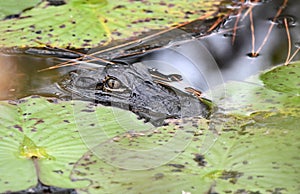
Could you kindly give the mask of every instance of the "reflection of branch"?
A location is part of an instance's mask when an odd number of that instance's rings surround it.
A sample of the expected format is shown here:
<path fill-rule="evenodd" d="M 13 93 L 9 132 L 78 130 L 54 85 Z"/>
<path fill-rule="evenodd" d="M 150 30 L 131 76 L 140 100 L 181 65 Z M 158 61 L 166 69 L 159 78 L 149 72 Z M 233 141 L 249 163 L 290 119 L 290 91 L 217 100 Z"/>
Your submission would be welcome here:
<path fill-rule="evenodd" d="M 241 7 L 241 9 L 239 9 L 237 16 L 237 18 L 234 25 L 234 29 L 233 33 L 232 44 L 234 43 L 236 34 L 236 27 L 238 24 L 238 22 L 244 20 L 247 15 L 250 14 L 251 29 L 252 35 L 252 40 L 254 40 L 253 35 L 254 37 L 254 26 L 252 26 L 253 22 L 253 18 L 252 13 L 253 15 L 252 11 L 255 6 L 255 5 L 252 4 L 249 6 L 246 5 Z M 248 7 L 248 8 L 241 19 L 240 20 L 240 16 L 242 12 L 244 9 L 244 7 Z M 246 4 L 245 1 L 246 0 L 241 0 L 241 2 L 239 2 L 243 5 Z M 254 46 L 253 46 L 254 44 L 252 43 L 252 55 L 254 52 Z M 252 3 L 258 3 L 259 1 L 260 0 L 256 0 Z M 253 27 L 253 31 L 252 29 Z"/>
<path fill-rule="evenodd" d="M 254 24 L 253 17 L 253 13 L 251 10 L 249 13 L 250 24 L 251 22 L 250 26 L 251 30 L 252 42 L 252 52 L 251 50 L 252 57 L 257 57 L 259 53 L 257 52 L 255 52 L 255 33 Z"/>
<path fill-rule="evenodd" d="M 290 60 L 291 60 L 296 56 L 300 49 L 300 48 L 297 48 L 297 49 L 291 57 Z M 290 61 L 289 62 L 290 64 Z"/>
<path fill-rule="evenodd" d="M 267 33 L 267 34 L 264 39 L 261 45 L 257 50 L 255 53 L 259 53 L 262 49 L 266 43 L 269 38 L 271 32 L 275 24 L 276 20 L 286 6 L 288 1 L 289 0 L 284 0 L 283 4 L 280 7 L 272 21 L 272 22 Z"/>
<path fill-rule="evenodd" d="M 239 9 L 236 20 L 234 24 L 232 38 L 232 46 L 234 43 L 236 38 L 237 28 L 240 18 L 241 13 L 242 15 L 243 8 L 242 8 L 240 9 Z M 244 3 L 244 0 L 242 0 L 242 3 Z"/>
<path fill-rule="evenodd" d="M 284 23 L 286 30 L 288 42 L 288 51 L 285 63 L 286 66 L 288 64 L 290 60 L 291 50 L 291 39 L 290 35 L 289 28 L 287 20 L 287 18 L 284 18 Z"/>
<path fill-rule="evenodd" d="M 285 65 L 289 64 L 292 60 L 297 54 L 300 50 L 300 47 L 297 48 L 297 49 L 290 58 L 285 64 Z"/>

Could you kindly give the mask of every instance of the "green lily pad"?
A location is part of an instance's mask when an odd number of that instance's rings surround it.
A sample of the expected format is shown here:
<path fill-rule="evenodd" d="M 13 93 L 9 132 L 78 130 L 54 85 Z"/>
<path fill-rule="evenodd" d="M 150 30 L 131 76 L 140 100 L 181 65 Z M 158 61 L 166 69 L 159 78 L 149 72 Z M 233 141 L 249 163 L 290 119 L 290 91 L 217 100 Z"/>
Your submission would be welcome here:
<path fill-rule="evenodd" d="M 38 178 L 43 184 L 66 188 L 73 188 L 86 186 L 88 182 L 84 182 L 73 183 L 69 176 L 74 164 L 87 149 L 81 140 L 78 130 L 74 121 L 72 106 L 69 102 L 65 102 L 57 103 L 48 101 L 44 98 L 35 96 L 16 101 L 4 101 L 0 102 L 1 115 L 0 132 L 0 153 L 1 157 L 0 164 L 0 172 L 1 176 L 0 181 L 0 192 L 15 191 L 27 189 L 36 185 Z"/>
<path fill-rule="evenodd" d="M 1 22 L 1 27 L 0 32 L 2 36 L 0 40 L 0 47 L 39 47 L 43 46 L 39 42 L 50 45 L 54 47 L 61 47 L 82 48 L 108 45 L 111 41 L 121 40 L 126 41 L 137 37 L 153 30 L 164 30 L 176 25 L 192 21 L 202 17 L 211 15 L 217 12 L 218 8 L 217 5 L 222 1 L 215 1 L 211 2 L 207 1 L 192 0 L 188 1 L 163 1 L 159 0 L 147 1 L 134 1 L 128 0 L 124 1 L 88 0 L 68 0 L 65 5 L 57 6 L 49 6 L 47 2 L 43 2 L 38 6 L 30 10 L 23 13 L 19 19 L 6 20 Z"/>
<path fill-rule="evenodd" d="M 116 136 L 121 135 L 130 131 L 136 131 L 134 132 L 142 131 L 146 131 L 154 128 L 152 124 L 146 123 L 142 120 L 138 120 L 136 115 L 130 112 L 125 110 L 112 107 L 105 107 L 101 105 L 89 104 L 83 103 L 79 101 L 74 101 L 73 104 L 74 118 L 78 127 L 78 131 L 80 134 L 82 140 L 89 149 L 91 149 L 100 144 L 107 141 Z"/>
<path fill-rule="evenodd" d="M 39 0 L 26 0 L 18 1 L 18 3 L 17 4 L 15 0 L 7 0 L 3 1 L 0 1 L 0 20 L 5 18 L 6 17 L 12 15 L 19 14 L 24 10 L 33 7 L 39 3 L 41 1 Z"/>
<path fill-rule="evenodd" d="M 131 112 L 111 107 L 105 107 L 100 105 L 96 106 L 92 103 L 76 101 L 62 101 L 55 99 L 48 99 L 37 96 L 32 96 L 16 101 L 0 101 L 0 108 L 1 112 L 0 117 L 0 154 L 1 158 L 0 163 L 0 192 L 17 191 L 26 189 L 36 186 L 38 180 L 46 185 L 64 188 L 75 188 L 86 187 L 90 181 L 73 182 L 70 176 L 73 166 L 82 156 L 88 149 L 108 140 L 117 135 L 124 133 L 124 130 L 131 130 L 125 127 L 133 127 L 140 130 L 146 130 L 153 127 L 150 123 L 146 124 L 141 120 L 137 120 L 136 116 Z"/>
<path fill-rule="evenodd" d="M 226 91 L 225 96 L 218 100 L 216 100 L 217 105 L 226 113 L 229 113 L 245 115 L 250 115 L 253 113 L 261 111 L 271 112 L 273 111 L 277 112 L 278 111 L 285 111 L 286 108 L 293 108 L 298 111 L 300 107 L 300 97 L 289 93 L 278 92 L 273 90 L 268 89 L 261 85 L 253 83 L 241 82 L 228 82 L 225 87 Z M 298 112 L 293 111 L 295 115 Z M 218 93 L 217 89 L 215 93 Z"/>
<path fill-rule="evenodd" d="M 151 164 L 163 159 L 169 148 L 165 143 L 166 139 L 171 139 L 175 131 L 173 127 L 161 127 L 151 134 L 139 135 L 132 137 L 127 136 L 119 137 L 117 143 L 127 149 L 119 149 L 115 146 L 106 149 L 112 142 L 98 146 L 84 155 L 76 165 L 72 176 L 74 180 L 91 179 L 91 185 L 84 189 L 77 189 L 81 193 L 116 193 L 120 192 L 133 193 L 179 193 L 183 191 L 193 193 L 204 193 L 210 191 L 214 191 L 218 193 L 231 193 L 256 192 L 263 193 L 280 192 L 293 193 L 299 190 L 299 183 L 300 159 L 298 155 L 300 148 L 300 134 L 297 130 L 299 117 L 295 118 L 290 129 L 280 128 L 274 128 L 272 124 L 253 122 L 253 117 L 236 118 L 232 116 L 223 119 L 227 122 L 225 126 L 220 118 L 214 124 L 216 128 L 222 128 L 218 135 L 218 139 L 208 152 L 202 153 L 201 145 L 205 140 L 208 126 L 201 118 L 198 125 L 203 128 L 197 132 L 186 127 L 176 129 L 186 133 L 199 134 L 192 137 L 187 147 L 180 147 L 184 150 L 179 150 L 173 147 L 173 151 L 178 154 L 174 158 L 153 168 Z M 122 156 L 122 150 L 146 148 L 155 150 L 160 157 L 151 158 L 141 154 Z M 103 152 L 103 148 L 109 151 L 105 159 L 97 154 Z M 282 122 L 286 118 L 279 114 L 275 116 L 278 122 Z M 161 150 L 156 148 L 162 145 Z M 145 169 L 139 169 L 141 165 Z"/>
<path fill-rule="evenodd" d="M 300 62 L 296 62 L 286 66 L 282 65 L 262 73 L 258 76 L 254 76 L 250 78 L 245 82 L 238 82 L 234 81 L 226 83 L 224 92 L 223 86 L 219 88 L 213 89 L 213 91 L 217 105 L 227 113 L 231 113 L 245 115 L 249 115 L 253 113 L 261 111 L 272 112 L 285 112 L 287 108 L 292 114 L 297 115 L 300 108 L 300 98 L 299 93 L 300 87 L 299 83 L 300 77 Z"/>
<path fill-rule="evenodd" d="M 286 93 L 292 94 L 298 96 L 300 96 L 300 62 L 296 62 L 291 64 L 278 67 L 275 68 L 261 75 L 260 78 L 264 83 L 264 86 L 273 90 Z"/>

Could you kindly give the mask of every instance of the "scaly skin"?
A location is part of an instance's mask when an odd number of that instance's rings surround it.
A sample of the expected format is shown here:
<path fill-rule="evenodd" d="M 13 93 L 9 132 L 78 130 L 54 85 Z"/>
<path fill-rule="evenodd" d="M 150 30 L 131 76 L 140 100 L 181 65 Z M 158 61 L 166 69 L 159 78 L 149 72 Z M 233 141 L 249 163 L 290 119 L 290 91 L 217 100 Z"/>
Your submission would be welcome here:
<path fill-rule="evenodd" d="M 91 70 L 82 68 L 71 72 L 63 78 L 59 84 L 61 88 L 77 99 L 86 100 L 92 100 L 98 103 L 118 107 L 124 109 L 128 109 L 147 121 L 149 121 L 156 126 L 162 125 L 164 120 L 168 118 L 176 118 L 198 116 L 208 118 L 210 114 L 210 106 L 198 97 L 170 86 L 166 83 L 151 76 L 151 72 L 145 65 L 138 63 L 129 64 L 124 62 L 118 62 L 115 64 L 111 64 Z"/>

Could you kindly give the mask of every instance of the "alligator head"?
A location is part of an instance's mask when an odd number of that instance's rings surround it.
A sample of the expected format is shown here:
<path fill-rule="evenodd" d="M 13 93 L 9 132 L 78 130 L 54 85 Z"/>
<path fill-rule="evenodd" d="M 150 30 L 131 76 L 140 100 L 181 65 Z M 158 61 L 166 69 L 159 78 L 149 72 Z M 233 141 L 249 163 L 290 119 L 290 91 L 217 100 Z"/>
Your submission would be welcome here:
<path fill-rule="evenodd" d="M 154 78 L 149 69 L 141 63 L 136 63 L 130 64 L 122 62 L 118 62 L 115 64 L 109 64 L 105 66 L 94 69 L 89 69 L 83 68 L 70 72 L 63 78 L 59 84 L 61 88 L 83 100 L 93 100 L 98 103 L 117 107 L 129 110 L 150 122 L 156 126 L 163 124 L 163 120 L 167 118 L 175 118 L 195 116 L 201 116 L 207 118 L 210 113 L 209 107 L 196 96 L 172 87 L 165 83 Z"/>

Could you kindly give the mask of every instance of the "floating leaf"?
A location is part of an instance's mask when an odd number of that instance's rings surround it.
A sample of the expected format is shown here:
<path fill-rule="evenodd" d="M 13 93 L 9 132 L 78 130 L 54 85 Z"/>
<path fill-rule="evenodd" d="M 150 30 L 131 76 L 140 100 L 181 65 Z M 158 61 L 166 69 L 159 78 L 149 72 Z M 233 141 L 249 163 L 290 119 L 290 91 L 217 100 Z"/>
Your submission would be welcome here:
<path fill-rule="evenodd" d="M 217 102 L 218 106 L 222 108 L 226 113 L 231 113 L 245 115 L 249 115 L 256 112 L 263 111 L 270 112 L 275 111 L 283 111 L 287 108 L 295 108 L 297 111 L 300 107 L 300 98 L 291 94 L 280 92 L 275 91 L 267 89 L 263 86 L 258 84 L 243 82 L 230 82 L 226 84 L 226 96 Z"/>
<path fill-rule="evenodd" d="M 128 111 L 112 107 L 103 107 L 102 105 L 86 104 L 79 101 L 73 101 L 74 118 L 76 121 L 78 127 L 78 131 L 80 134 L 82 139 L 87 147 L 91 149 L 96 146 L 118 135 L 122 135 L 130 131 L 136 131 L 134 132 L 145 131 L 153 128 L 153 125 L 149 123 L 146 123 L 142 120 L 138 120 L 136 115 Z"/>
<path fill-rule="evenodd" d="M 72 104 L 67 102 L 57 103 L 49 103 L 45 98 L 32 97 L 16 101 L 6 101 L 0 102 L 1 117 L 0 128 L 0 172 L 1 176 L 0 181 L 0 192 L 12 191 L 16 191 L 35 186 L 38 178 L 43 184 L 66 188 L 70 187 L 73 188 L 86 186 L 87 182 L 78 183 L 74 184 L 69 177 L 73 165 L 87 149 L 81 140 L 76 125 L 74 121 Z M 38 164 L 34 164 L 35 157 Z"/>
<path fill-rule="evenodd" d="M 98 155 L 103 148 L 106 149 L 106 145 L 100 145 L 84 155 L 80 161 L 76 164 L 72 177 L 77 180 L 86 179 L 91 179 L 91 185 L 86 189 L 77 189 L 81 193 L 117 193 L 121 192 L 132 193 L 179 193 L 183 191 L 194 193 L 204 193 L 210 191 L 214 191 L 218 193 L 232 193 L 255 192 L 265 193 L 283 191 L 281 192 L 292 193 L 298 191 L 299 185 L 300 158 L 298 156 L 300 149 L 300 134 L 297 129 L 299 117 L 294 119 L 289 130 L 283 127 L 277 129 L 270 125 L 264 123 L 254 122 L 249 122 L 254 118 L 250 117 L 245 117 L 241 120 L 233 116 L 229 116 L 224 120 L 228 121 L 225 127 L 222 122 L 214 123 L 223 130 L 219 132 L 217 140 L 208 152 L 205 153 L 201 152 L 201 146 L 205 141 L 207 130 L 200 130 L 202 135 L 195 136 L 184 150 L 178 150 L 173 146 L 173 151 L 177 154 L 175 158 L 164 163 L 157 167 L 147 166 L 152 163 L 156 163 L 160 158 L 149 160 L 149 157 L 144 160 L 140 160 L 141 164 L 135 163 L 130 163 L 141 155 L 130 155 L 126 158 L 119 155 L 118 148 L 111 149 L 107 157 L 111 157 L 111 161 Z M 161 149 L 156 149 L 157 153 L 163 159 L 169 147 L 164 144 L 166 139 L 171 139 L 169 135 L 175 133 L 174 128 L 159 128 L 155 133 L 131 137 L 125 136 L 118 139 L 118 143 L 127 149 L 135 149 L 149 147 L 153 146 L 153 150 L 158 146 L 163 145 Z M 276 116 L 278 123 L 282 121 L 284 117 L 280 114 Z M 200 119 L 200 126 L 207 129 L 207 125 Z M 181 128 L 186 134 L 192 128 Z M 114 162 L 120 159 L 121 164 Z M 146 169 L 138 169 L 143 165 Z"/>
<path fill-rule="evenodd" d="M 88 186 L 89 182 L 85 181 L 74 183 L 70 178 L 70 172 L 77 160 L 88 150 L 87 147 L 92 147 L 106 141 L 117 134 L 123 134 L 126 126 L 137 128 L 134 130 L 146 130 L 146 127 L 154 127 L 150 124 L 144 124 L 144 122 L 136 119 L 136 115 L 131 112 L 111 107 L 96 106 L 92 103 L 76 101 L 72 102 L 68 101 L 60 101 L 56 99 L 50 100 L 37 96 L 32 96 L 16 101 L 0 101 L 0 154 L 1 158 L 0 163 L 0 192 L 24 190 L 36 186 L 38 178 L 45 185 L 67 188 L 76 188 Z M 130 122 L 135 121 L 135 123 Z"/>
<path fill-rule="evenodd" d="M 17 4 L 15 0 L 7 0 L 3 1 L 0 1 L 0 20 L 8 16 L 13 15 L 19 14 L 24 10 L 33 7 L 38 3 L 41 1 L 39 0 L 26 0 L 18 1 L 18 3 Z"/>
<path fill-rule="evenodd" d="M 20 157 L 24 157 L 29 159 L 36 158 L 40 159 L 55 160 L 55 157 L 51 156 L 47 153 L 45 148 L 37 146 L 32 140 L 25 135 L 24 134 L 23 142 L 20 144 L 19 149 L 19 153 Z"/>
<path fill-rule="evenodd" d="M 88 0 L 68 0 L 67 4 L 59 6 L 51 6 L 46 2 L 42 3 L 34 9 L 24 12 L 20 18 L 2 21 L 0 31 L 2 35 L 0 42 L 0 47 L 11 47 L 15 46 L 22 47 L 38 47 L 42 46 L 37 41 L 56 47 L 68 47 L 77 48 L 101 46 L 109 44 L 111 41 L 136 39 L 136 37 L 153 30 L 163 30 L 182 23 L 189 22 L 202 17 L 211 15 L 217 12 L 218 8 L 217 5 L 222 1 L 201 1 L 197 0 L 181 1 L 163 1 L 159 0 L 145 1 L 134 1 L 128 0 L 124 1 Z"/>
<path fill-rule="evenodd" d="M 261 79 L 264 83 L 265 87 L 269 88 L 276 91 L 292 94 L 298 96 L 300 96 L 300 63 L 296 62 L 291 64 L 278 67 L 275 68 L 265 73 L 260 76 Z"/>
<path fill-rule="evenodd" d="M 300 108 L 300 100 L 299 93 L 300 87 L 299 82 L 300 70 L 299 72 L 300 63 L 296 62 L 287 66 L 279 66 L 271 70 L 265 72 L 260 75 L 261 80 L 260 81 L 259 76 L 255 76 L 245 82 L 237 82 L 233 81 L 226 84 L 226 96 L 222 96 L 224 92 L 221 88 L 214 89 L 214 94 L 219 95 L 220 100 L 216 100 L 216 102 L 225 112 L 232 113 L 236 113 L 245 115 L 249 115 L 253 113 L 261 111 L 274 112 L 283 112 L 288 108 L 291 112 L 291 114 L 298 114 L 297 112 Z"/>

